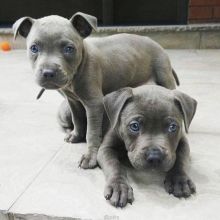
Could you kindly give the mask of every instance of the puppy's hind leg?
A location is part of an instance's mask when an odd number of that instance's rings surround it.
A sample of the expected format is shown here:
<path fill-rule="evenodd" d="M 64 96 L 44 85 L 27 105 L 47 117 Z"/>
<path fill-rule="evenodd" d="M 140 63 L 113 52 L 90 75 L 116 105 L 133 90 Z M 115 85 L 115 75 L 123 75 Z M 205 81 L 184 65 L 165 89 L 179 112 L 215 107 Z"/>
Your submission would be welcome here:
<path fill-rule="evenodd" d="M 86 123 L 87 125 L 85 109 L 79 101 L 73 100 L 69 101 L 65 100 L 61 103 L 58 114 L 58 120 L 61 127 L 67 134 L 65 138 L 65 141 L 71 143 L 76 143 L 83 142 L 85 141 L 86 133 Z"/>
<path fill-rule="evenodd" d="M 155 79 L 154 79 L 157 85 L 159 85 L 169 89 L 175 89 L 177 84 L 178 86 L 179 84 L 179 80 L 177 76 L 175 71 L 172 69 L 170 61 L 168 55 L 164 54 L 162 54 L 155 60 L 154 61 L 154 65 L 153 70 L 155 74 Z"/>
<path fill-rule="evenodd" d="M 58 122 L 62 130 L 66 133 L 70 133 L 74 128 L 74 126 L 72 120 L 71 110 L 67 101 L 68 100 L 64 100 L 59 107 L 57 116 Z"/>

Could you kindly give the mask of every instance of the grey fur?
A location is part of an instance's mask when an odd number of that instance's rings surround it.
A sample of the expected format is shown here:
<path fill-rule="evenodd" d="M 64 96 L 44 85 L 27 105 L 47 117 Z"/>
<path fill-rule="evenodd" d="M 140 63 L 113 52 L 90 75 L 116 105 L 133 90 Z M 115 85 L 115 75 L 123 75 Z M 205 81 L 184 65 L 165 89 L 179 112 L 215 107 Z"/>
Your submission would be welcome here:
<path fill-rule="evenodd" d="M 164 184 L 166 191 L 177 197 L 188 197 L 196 191 L 195 186 L 188 176 L 186 172 L 185 166 L 188 162 L 189 156 L 189 146 L 182 125 L 184 121 L 187 131 L 196 110 L 197 103 L 194 99 L 179 91 L 171 90 L 155 85 L 144 85 L 134 89 L 130 88 L 125 88 L 109 94 L 104 97 L 104 103 L 107 114 L 112 125 L 108 132 L 105 136 L 98 153 L 98 162 L 102 169 L 106 177 L 106 183 L 104 195 L 107 200 L 114 206 L 124 207 L 128 203 L 132 203 L 134 198 L 132 189 L 127 180 L 125 167 L 122 164 L 121 155 L 124 150 L 133 168 L 140 170 L 157 169 L 167 173 Z M 135 122 L 139 124 L 140 129 L 137 133 L 130 129 L 131 124 Z M 116 105 L 113 103 L 121 103 Z"/>
<path fill-rule="evenodd" d="M 94 168 L 97 164 L 97 152 L 102 140 L 102 124 L 104 109 L 102 100 L 104 95 L 120 88 L 128 86 L 135 87 L 148 82 L 152 82 L 170 89 L 175 89 L 175 78 L 178 81 L 172 70 L 168 56 L 158 44 L 147 37 L 128 34 L 119 34 L 107 37 L 99 38 L 84 38 L 90 35 L 91 31 L 97 28 L 97 20 L 95 17 L 81 13 L 76 13 L 70 20 L 54 15 L 37 19 L 26 17 L 19 19 L 13 26 L 15 38 L 19 34 L 27 39 L 27 52 L 35 74 L 36 82 L 42 87 L 46 89 L 55 89 L 60 91 L 65 97 L 70 105 L 74 129 L 65 140 L 72 143 L 84 140 L 85 132 L 88 148 L 88 153 L 82 157 L 80 164 L 81 168 Z M 87 128 L 75 117 L 73 111 L 83 119 L 87 116 Z M 64 52 L 67 46 L 71 49 L 71 53 Z M 85 109 L 86 116 L 78 111 Z M 39 50 L 37 53 L 33 52 L 33 46 Z M 74 111 L 73 106 L 77 103 L 78 108 Z"/>

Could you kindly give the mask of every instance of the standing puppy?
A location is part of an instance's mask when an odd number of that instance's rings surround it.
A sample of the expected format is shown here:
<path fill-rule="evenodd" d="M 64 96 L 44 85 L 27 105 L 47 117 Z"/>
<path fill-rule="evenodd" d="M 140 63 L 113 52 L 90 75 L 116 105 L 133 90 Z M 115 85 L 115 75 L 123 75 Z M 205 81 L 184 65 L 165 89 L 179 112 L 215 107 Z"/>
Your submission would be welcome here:
<path fill-rule="evenodd" d="M 146 37 L 127 34 L 120 34 L 107 37 L 86 39 L 97 26 L 97 20 L 95 17 L 81 13 L 75 13 L 70 20 L 54 15 L 38 19 L 34 19 L 30 17 L 24 17 L 18 20 L 13 26 L 15 39 L 18 34 L 26 38 L 28 55 L 34 71 L 37 83 L 42 87 L 46 89 L 55 89 L 62 93 L 68 101 L 71 111 L 74 128 L 69 134 L 65 141 L 74 143 L 84 140 L 86 133 L 86 137 L 88 148 L 88 152 L 82 158 L 80 164 L 81 168 L 94 168 L 97 164 L 97 152 L 102 140 L 102 122 L 104 109 L 102 101 L 104 95 L 120 88 L 128 86 L 135 87 L 148 81 L 150 81 L 170 89 L 174 89 L 176 76 L 171 67 L 169 59 L 164 51 L 158 44 Z M 81 123 L 87 119 L 87 128 L 85 123 Z"/>
<path fill-rule="evenodd" d="M 126 88 L 120 90 L 109 94 L 104 97 L 104 105 L 111 124 L 111 128 L 105 136 L 98 153 L 98 161 L 106 177 L 107 182 L 105 188 L 104 196 L 114 206 L 124 207 L 128 203 L 132 203 L 133 199 L 133 191 L 127 180 L 125 168 L 122 165 L 120 157 L 124 150 L 131 164 L 134 168 L 143 170 L 156 169 L 166 172 L 166 176 L 164 184 L 167 192 L 172 194 L 177 197 L 188 197 L 195 192 L 195 187 L 193 183 L 186 173 L 185 166 L 189 158 L 189 146 L 182 127 L 184 121 L 186 133 L 196 111 L 197 102 L 187 95 L 176 90 L 171 90 L 155 85 L 145 85 L 134 89 Z"/>

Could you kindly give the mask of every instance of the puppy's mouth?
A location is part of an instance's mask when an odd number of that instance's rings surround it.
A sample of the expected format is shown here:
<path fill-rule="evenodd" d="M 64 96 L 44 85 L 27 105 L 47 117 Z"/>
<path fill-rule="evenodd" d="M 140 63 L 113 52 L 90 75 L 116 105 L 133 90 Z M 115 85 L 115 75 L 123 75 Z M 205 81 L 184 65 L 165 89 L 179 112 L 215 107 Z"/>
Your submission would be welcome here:
<path fill-rule="evenodd" d="M 43 88 L 49 90 L 56 90 L 61 89 L 65 87 L 69 84 L 69 80 L 66 78 L 64 79 L 59 81 L 53 80 L 37 80 L 38 85 Z"/>
<path fill-rule="evenodd" d="M 151 164 L 147 163 L 145 166 L 145 169 L 148 170 L 154 170 L 158 171 L 167 172 L 171 169 L 173 162 L 168 160 L 163 160 L 161 164 Z"/>
<path fill-rule="evenodd" d="M 132 164 L 135 169 L 148 172 L 149 171 L 158 171 L 166 172 L 170 169 L 168 167 L 161 164 L 162 165 L 150 165 L 147 163 L 143 163 L 145 164 Z"/>
<path fill-rule="evenodd" d="M 52 90 L 56 90 L 62 88 L 62 86 L 58 84 L 51 82 L 46 82 L 48 83 L 44 83 L 40 84 L 41 87 L 45 89 Z"/>
<path fill-rule="evenodd" d="M 56 90 L 61 89 L 65 87 L 70 83 L 72 78 L 71 74 L 67 74 L 65 71 L 58 69 L 53 69 L 47 68 L 49 69 L 43 69 L 37 70 L 36 75 L 35 74 L 36 78 L 35 79 L 37 84 L 41 87 L 48 90 Z"/>
<path fill-rule="evenodd" d="M 147 161 L 145 157 L 130 157 L 129 159 L 131 164 L 135 169 L 145 171 L 160 171 L 165 172 L 169 171 L 172 167 L 174 162 L 173 161 L 168 159 L 168 158 L 163 160 L 159 163 L 149 163 L 149 161 Z"/>

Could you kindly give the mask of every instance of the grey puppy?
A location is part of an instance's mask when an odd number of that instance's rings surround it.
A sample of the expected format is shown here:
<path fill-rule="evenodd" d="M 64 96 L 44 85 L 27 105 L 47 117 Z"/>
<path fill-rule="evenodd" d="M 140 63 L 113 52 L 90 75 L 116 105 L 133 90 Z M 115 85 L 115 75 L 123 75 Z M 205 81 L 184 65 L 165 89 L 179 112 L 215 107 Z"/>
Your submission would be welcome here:
<path fill-rule="evenodd" d="M 81 158 L 80 165 L 83 168 L 94 168 L 97 164 L 97 152 L 102 140 L 102 124 L 104 109 L 102 100 L 104 95 L 120 88 L 128 86 L 135 87 L 144 83 L 150 81 L 170 89 L 175 89 L 175 79 L 178 85 L 178 80 L 174 71 L 172 70 L 168 56 L 158 44 L 146 37 L 128 34 L 119 34 L 107 37 L 99 38 L 87 38 L 97 27 L 97 18 L 80 12 L 73 15 L 69 20 L 62 17 L 53 15 L 37 19 L 26 17 L 20 18 L 13 26 L 15 39 L 18 34 L 26 38 L 28 55 L 34 71 L 37 83 L 42 87 L 46 89 L 55 89 L 62 93 L 68 101 L 71 111 L 71 117 L 75 128 L 66 136 L 66 141 L 73 143 L 82 141 L 86 138 L 88 148 L 88 152 Z M 87 120 L 87 123 L 80 123 Z"/>
<path fill-rule="evenodd" d="M 164 183 L 166 191 L 177 197 L 189 197 L 196 189 L 194 184 L 188 176 L 186 172 L 186 167 L 189 157 L 189 146 L 182 125 L 184 121 L 186 133 L 187 132 L 196 110 L 197 103 L 194 99 L 179 91 L 175 90 L 171 90 L 155 85 L 145 85 L 134 89 L 126 88 L 114 92 L 109 94 L 104 97 L 104 105 L 109 119 L 111 123 L 111 128 L 105 136 L 98 153 L 98 162 L 102 169 L 106 177 L 107 182 L 105 187 L 104 196 L 114 206 L 124 207 L 128 203 L 133 203 L 133 191 L 127 180 L 125 166 L 122 165 L 122 159 L 123 151 L 127 156 L 128 160 L 135 169 L 141 170 L 154 169 L 166 172 L 166 177 Z"/>

